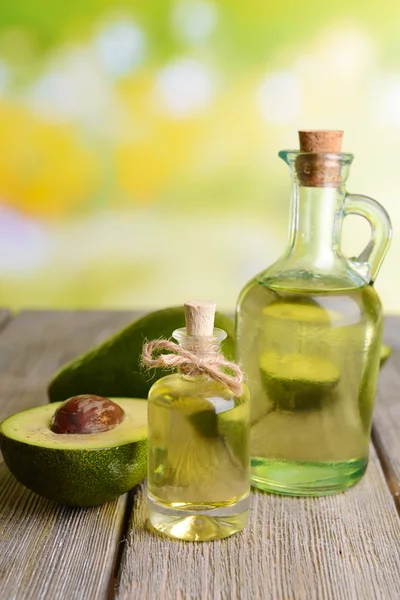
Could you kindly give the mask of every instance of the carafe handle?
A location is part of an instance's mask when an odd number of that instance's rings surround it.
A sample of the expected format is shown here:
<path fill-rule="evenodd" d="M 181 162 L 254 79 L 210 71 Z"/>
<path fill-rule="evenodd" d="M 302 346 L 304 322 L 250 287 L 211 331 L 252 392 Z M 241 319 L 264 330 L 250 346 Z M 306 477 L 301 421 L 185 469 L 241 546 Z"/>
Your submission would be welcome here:
<path fill-rule="evenodd" d="M 343 205 L 342 212 L 343 218 L 349 215 L 354 214 L 364 217 L 369 223 L 371 227 L 371 239 L 367 245 L 358 257 L 353 257 L 348 259 L 351 265 L 367 282 L 372 284 L 375 280 L 385 256 L 389 247 L 392 235 L 392 225 L 388 214 L 384 207 L 375 200 L 364 195 L 352 194 L 347 194 Z"/>

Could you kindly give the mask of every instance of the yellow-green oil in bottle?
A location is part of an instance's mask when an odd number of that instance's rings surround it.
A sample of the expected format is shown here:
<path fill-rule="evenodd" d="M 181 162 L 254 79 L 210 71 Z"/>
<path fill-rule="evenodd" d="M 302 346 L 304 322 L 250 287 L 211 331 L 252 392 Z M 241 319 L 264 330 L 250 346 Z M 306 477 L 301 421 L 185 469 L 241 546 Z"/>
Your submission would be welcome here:
<path fill-rule="evenodd" d="M 245 385 L 242 397 L 236 397 L 229 389 L 205 376 L 192 377 L 180 374 L 173 374 L 157 381 L 150 390 L 148 402 L 149 433 L 148 478 L 148 502 L 150 523 L 158 530 L 170 536 L 184 540 L 205 541 L 229 536 L 243 529 L 247 522 L 249 499 L 249 428 L 250 408 L 248 391 Z"/>
<path fill-rule="evenodd" d="M 298 289 L 291 291 L 288 283 L 276 281 L 270 286 L 254 279 L 242 292 L 237 316 L 238 358 L 247 376 L 252 399 L 251 418 L 251 476 L 252 484 L 263 489 L 285 494 L 302 495 L 323 495 L 343 490 L 355 484 L 362 476 L 367 465 L 372 413 L 378 371 L 382 326 L 382 313 L 380 301 L 373 287 L 369 285 L 351 289 L 317 290 Z"/>

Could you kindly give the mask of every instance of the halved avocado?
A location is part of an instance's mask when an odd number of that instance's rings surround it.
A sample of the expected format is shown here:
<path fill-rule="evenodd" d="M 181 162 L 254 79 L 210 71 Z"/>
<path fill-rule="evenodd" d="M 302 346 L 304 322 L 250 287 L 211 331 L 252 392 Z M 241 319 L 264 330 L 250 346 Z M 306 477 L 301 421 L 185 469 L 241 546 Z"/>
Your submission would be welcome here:
<path fill-rule="evenodd" d="M 318 408 L 338 383 L 340 378 L 339 368 L 329 360 L 315 355 L 309 356 L 298 354 L 281 355 L 274 351 L 263 353 L 260 359 L 260 365 L 262 380 L 268 395 L 278 409 L 286 410 Z"/>
<path fill-rule="evenodd" d="M 122 422 L 112 429 L 94 434 L 59 434 L 51 431 L 50 422 L 61 402 L 41 406 L 17 413 L 5 419 L 0 425 L 0 445 L 6 465 L 18 481 L 36 493 L 58 503 L 79 506 L 93 506 L 102 504 L 115 498 L 126 492 L 143 480 L 146 474 L 147 454 L 147 401 L 127 398 L 111 398 L 126 412 Z"/>

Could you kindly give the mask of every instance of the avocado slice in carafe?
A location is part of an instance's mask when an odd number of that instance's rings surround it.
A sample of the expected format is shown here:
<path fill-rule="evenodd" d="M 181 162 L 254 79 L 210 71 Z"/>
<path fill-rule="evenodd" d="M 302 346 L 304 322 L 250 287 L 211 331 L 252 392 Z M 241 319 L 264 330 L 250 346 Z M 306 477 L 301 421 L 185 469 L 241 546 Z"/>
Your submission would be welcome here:
<path fill-rule="evenodd" d="M 332 360 L 315 355 L 291 354 L 280 354 L 275 351 L 268 351 L 261 355 L 260 362 L 261 378 L 266 391 L 277 410 L 306 410 L 318 408 L 330 398 L 332 392 L 340 380 L 340 371 Z"/>
<path fill-rule="evenodd" d="M 263 309 L 263 314 L 267 317 L 279 320 L 307 323 L 307 325 L 329 325 L 334 322 L 337 323 L 342 317 L 338 312 L 321 305 L 310 299 L 293 297 L 289 300 L 281 299 L 270 304 Z"/>

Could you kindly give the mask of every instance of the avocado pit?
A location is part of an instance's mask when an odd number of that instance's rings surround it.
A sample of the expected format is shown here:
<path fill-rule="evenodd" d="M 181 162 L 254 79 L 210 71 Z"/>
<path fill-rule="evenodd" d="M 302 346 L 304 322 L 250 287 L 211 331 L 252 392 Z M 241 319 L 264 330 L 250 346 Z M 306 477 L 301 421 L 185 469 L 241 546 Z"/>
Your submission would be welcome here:
<path fill-rule="evenodd" d="M 107 398 L 95 395 L 85 394 L 72 397 L 64 401 L 55 412 L 51 421 L 50 428 L 53 433 L 62 434 L 68 433 L 73 434 L 93 434 L 110 430 L 114 428 L 121 423 L 125 415 L 124 411 L 119 405 Z"/>

